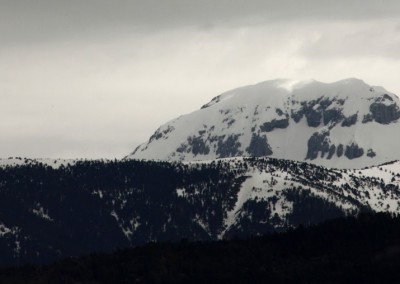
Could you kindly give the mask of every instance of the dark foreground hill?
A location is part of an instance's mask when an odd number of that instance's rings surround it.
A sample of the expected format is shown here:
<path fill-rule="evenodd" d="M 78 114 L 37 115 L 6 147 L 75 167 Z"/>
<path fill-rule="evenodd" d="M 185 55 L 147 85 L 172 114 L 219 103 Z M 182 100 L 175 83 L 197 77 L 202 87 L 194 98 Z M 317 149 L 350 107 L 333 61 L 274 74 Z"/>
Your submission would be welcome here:
<path fill-rule="evenodd" d="M 111 254 L 94 254 L 81 258 L 69 258 L 48 266 L 27 266 L 18 268 L 4 269 L 0 271 L 0 283 L 400 283 L 400 219 L 380 212 L 379 214 L 360 214 L 358 218 L 351 217 L 332 220 L 322 224 L 305 228 L 301 227 L 292 231 L 244 240 L 228 240 L 209 242 L 152 243 L 139 247 L 117 251 Z"/>
<path fill-rule="evenodd" d="M 304 163 L 266 158 L 236 158 L 215 161 L 186 164 L 180 163 L 133 161 L 89 161 L 52 167 L 30 161 L 19 166 L 0 167 L 0 267 L 37 263 L 47 263 L 67 257 L 87 255 L 94 252 L 110 252 L 120 248 L 141 245 L 149 242 L 190 240 L 195 241 L 212 241 L 237 237 L 243 238 L 273 232 L 280 232 L 302 225 L 308 225 L 343 216 L 354 216 L 361 212 L 400 212 L 400 162 L 361 170 L 335 170 Z"/>

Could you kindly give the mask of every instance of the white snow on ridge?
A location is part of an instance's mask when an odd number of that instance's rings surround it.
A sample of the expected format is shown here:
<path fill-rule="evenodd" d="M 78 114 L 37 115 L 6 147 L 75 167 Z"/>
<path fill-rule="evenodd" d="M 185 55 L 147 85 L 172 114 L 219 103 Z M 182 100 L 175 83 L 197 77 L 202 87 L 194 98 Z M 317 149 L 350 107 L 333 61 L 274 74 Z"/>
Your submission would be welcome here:
<path fill-rule="evenodd" d="M 288 200 L 285 195 L 285 191 L 290 188 L 296 191 L 303 190 L 309 191 L 311 195 L 315 196 L 334 204 L 349 214 L 354 214 L 357 210 L 357 206 L 350 200 L 355 200 L 377 212 L 387 212 L 400 213 L 400 190 L 388 190 L 385 186 L 400 186 L 400 162 L 396 161 L 391 163 L 374 167 L 358 170 L 350 170 L 330 169 L 323 180 L 318 179 L 314 180 L 307 177 L 310 173 L 298 173 L 293 175 L 290 170 L 286 171 L 280 170 L 274 166 L 270 165 L 265 169 L 249 166 L 247 171 L 244 175 L 248 177 L 243 183 L 238 193 L 236 202 L 232 210 L 227 212 L 227 216 L 224 221 L 224 230 L 219 234 L 219 238 L 223 237 L 225 233 L 244 218 L 249 218 L 243 208 L 245 203 L 249 201 L 259 202 L 262 201 L 267 201 L 269 205 L 270 219 L 276 216 L 281 220 L 286 220 L 293 210 L 293 202 Z M 386 184 L 383 188 L 381 182 L 382 181 Z M 231 164 L 233 159 L 227 159 Z"/>
<path fill-rule="evenodd" d="M 41 158 L 35 159 L 27 158 L 15 157 L 12 157 L 8 158 L 0 158 L 0 167 L 12 166 L 16 166 L 34 164 L 43 164 L 51 167 L 56 169 L 60 167 L 62 165 L 66 166 L 75 164 L 78 160 L 74 159 L 51 159 Z"/>

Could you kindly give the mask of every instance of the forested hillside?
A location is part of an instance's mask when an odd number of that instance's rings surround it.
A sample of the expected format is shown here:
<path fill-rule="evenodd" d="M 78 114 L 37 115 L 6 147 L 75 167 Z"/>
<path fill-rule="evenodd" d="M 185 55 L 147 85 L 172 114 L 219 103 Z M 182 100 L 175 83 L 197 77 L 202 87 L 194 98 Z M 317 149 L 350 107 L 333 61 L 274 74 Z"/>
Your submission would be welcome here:
<path fill-rule="evenodd" d="M 0 283 L 178 283 L 398 283 L 400 279 L 400 219 L 387 214 L 362 214 L 357 218 L 345 218 L 328 221 L 323 224 L 306 228 L 302 227 L 290 232 L 270 235 L 244 240 L 204 242 L 151 243 L 144 246 L 117 251 L 111 254 L 94 254 L 81 258 L 68 258 L 48 266 L 30 266 L 0 270 Z"/>
<path fill-rule="evenodd" d="M 35 161 L 27 160 L 18 165 L 0 167 L 0 267 L 30 263 L 44 263 L 69 256 L 76 256 L 97 252 L 105 252 L 125 247 L 160 241 L 200 240 L 205 241 L 261 235 L 270 232 L 280 232 L 302 225 L 306 226 L 341 216 L 355 215 L 363 211 L 383 211 L 395 213 L 399 211 L 399 188 L 400 176 L 397 172 L 398 162 L 379 167 L 362 170 L 335 170 L 304 163 L 264 158 L 236 158 L 199 163 L 173 163 L 129 160 L 123 161 L 81 161 L 53 166 Z"/>

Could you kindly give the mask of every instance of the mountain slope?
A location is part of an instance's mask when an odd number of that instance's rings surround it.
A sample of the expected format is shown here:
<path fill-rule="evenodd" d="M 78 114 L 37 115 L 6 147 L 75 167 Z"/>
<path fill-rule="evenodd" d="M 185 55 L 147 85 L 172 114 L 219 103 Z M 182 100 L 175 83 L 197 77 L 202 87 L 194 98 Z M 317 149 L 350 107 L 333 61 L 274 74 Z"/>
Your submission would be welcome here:
<path fill-rule="evenodd" d="M 287 80 L 274 80 L 232 90 L 216 97 L 197 111 L 177 118 L 163 125 L 150 137 L 149 141 L 139 146 L 128 158 L 141 159 L 154 159 L 180 161 L 206 160 L 239 156 L 264 156 L 308 162 L 329 167 L 344 168 L 358 168 L 379 164 L 400 158 L 400 149 L 396 146 L 400 136 L 400 125 L 398 121 L 400 114 L 398 97 L 381 87 L 370 86 L 358 79 L 348 79 L 329 84 L 313 81 L 298 82 Z"/>
<path fill-rule="evenodd" d="M 238 236 L 257 235 L 273 231 L 284 231 L 302 224 L 307 225 L 342 216 L 355 215 L 363 211 L 386 212 L 400 212 L 400 162 L 395 162 L 362 170 L 346 170 L 330 169 L 305 163 L 267 158 L 232 158 L 206 162 L 175 163 L 143 161 L 78 161 L 74 163 L 49 166 L 34 160 L 20 160 L 21 165 L 0 167 L 0 266 L 4 266 L 29 262 L 48 262 L 62 257 L 82 255 L 95 251 L 108 251 L 121 247 L 141 244 L 152 241 L 173 240 L 178 241 L 184 238 L 192 240 L 213 240 Z"/>

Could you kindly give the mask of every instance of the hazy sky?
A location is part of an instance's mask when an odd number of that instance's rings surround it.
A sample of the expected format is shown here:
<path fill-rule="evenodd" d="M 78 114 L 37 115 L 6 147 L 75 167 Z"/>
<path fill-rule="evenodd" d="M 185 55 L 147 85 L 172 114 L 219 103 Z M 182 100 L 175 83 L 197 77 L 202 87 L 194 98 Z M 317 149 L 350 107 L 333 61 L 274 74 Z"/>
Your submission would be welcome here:
<path fill-rule="evenodd" d="M 288 0 L 271 1 L 265 0 L 142 0 L 119 0 L 0 0 L 0 157 L 12 156 L 66 158 L 121 158 L 147 139 L 162 124 L 182 114 L 194 111 L 220 93 L 233 88 L 276 78 L 313 79 L 330 82 L 349 77 L 357 77 L 372 85 L 380 85 L 400 95 L 400 1 Z"/>

